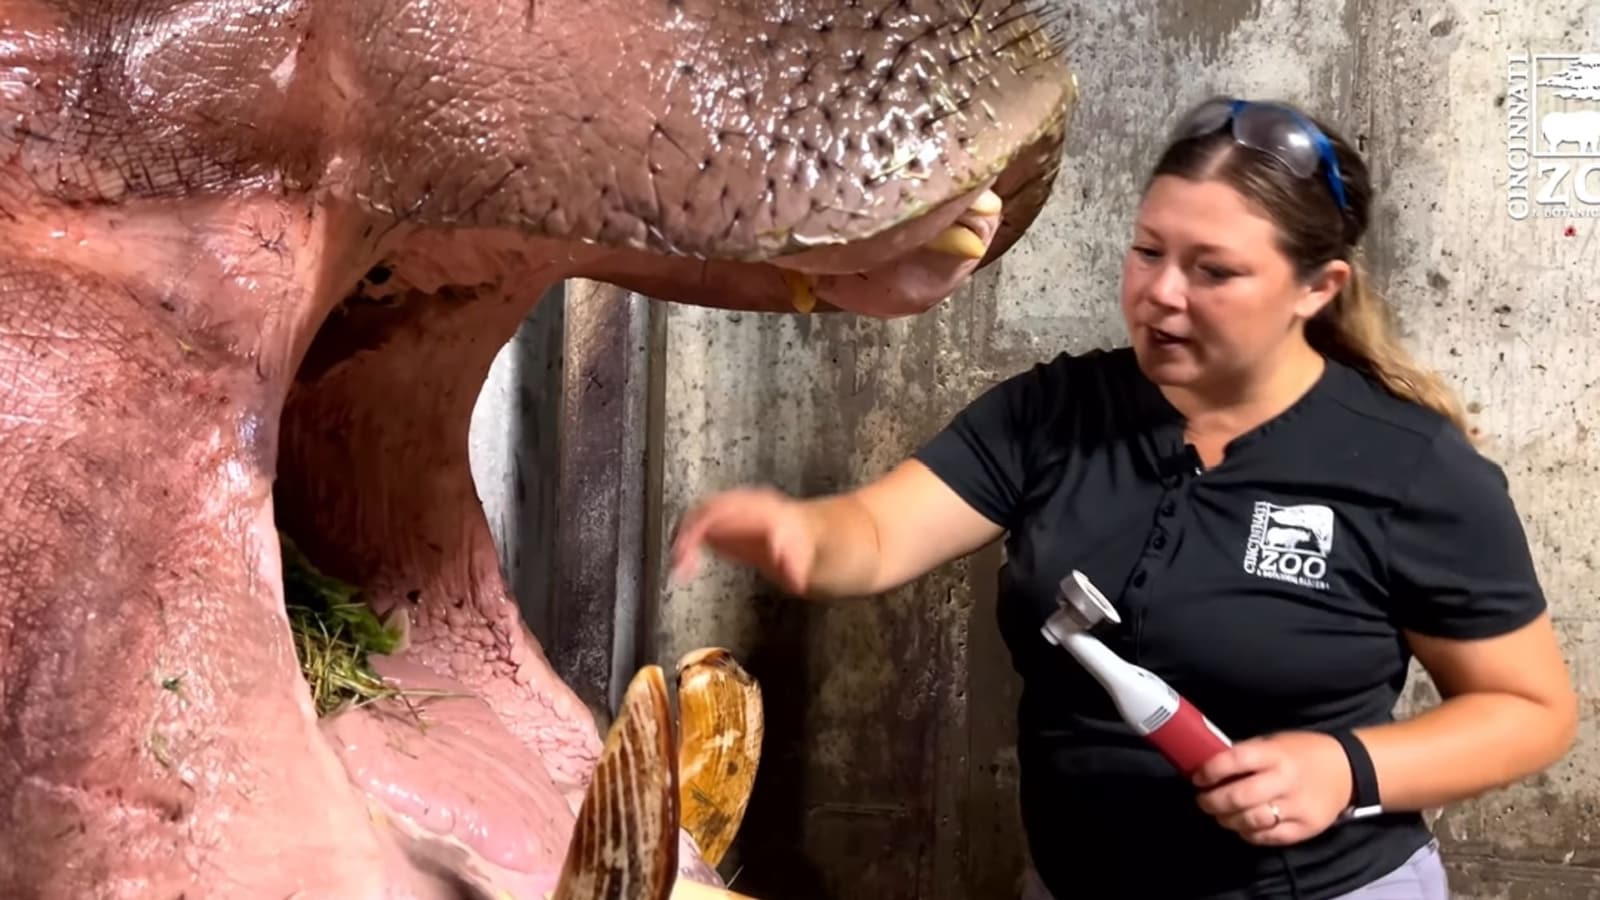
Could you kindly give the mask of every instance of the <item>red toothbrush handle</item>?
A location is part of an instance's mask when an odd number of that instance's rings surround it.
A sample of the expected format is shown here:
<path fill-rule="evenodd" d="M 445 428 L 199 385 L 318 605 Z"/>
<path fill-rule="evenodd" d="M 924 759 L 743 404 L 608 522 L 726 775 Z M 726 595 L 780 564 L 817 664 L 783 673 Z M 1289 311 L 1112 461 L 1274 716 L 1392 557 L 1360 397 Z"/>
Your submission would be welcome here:
<path fill-rule="evenodd" d="M 1205 718 L 1198 708 L 1180 695 L 1176 712 L 1169 719 L 1147 735 L 1147 739 L 1187 778 L 1213 756 L 1231 746 L 1231 742 Z"/>

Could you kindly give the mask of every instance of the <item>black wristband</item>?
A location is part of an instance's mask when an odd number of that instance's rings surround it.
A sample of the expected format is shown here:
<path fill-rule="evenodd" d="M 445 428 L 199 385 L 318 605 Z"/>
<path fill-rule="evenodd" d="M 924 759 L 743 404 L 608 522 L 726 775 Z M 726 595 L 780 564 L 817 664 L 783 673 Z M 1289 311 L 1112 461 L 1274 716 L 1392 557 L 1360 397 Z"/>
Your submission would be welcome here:
<path fill-rule="evenodd" d="M 1343 749 L 1348 760 L 1352 778 L 1352 790 L 1351 805 L 1345 812 L 1344 818 L 1361 818 L 1379 814 L 1383 812 L 1374 765 L 1364 745 L 1350 730 L 1344 729 L 1329 733 Z"/>

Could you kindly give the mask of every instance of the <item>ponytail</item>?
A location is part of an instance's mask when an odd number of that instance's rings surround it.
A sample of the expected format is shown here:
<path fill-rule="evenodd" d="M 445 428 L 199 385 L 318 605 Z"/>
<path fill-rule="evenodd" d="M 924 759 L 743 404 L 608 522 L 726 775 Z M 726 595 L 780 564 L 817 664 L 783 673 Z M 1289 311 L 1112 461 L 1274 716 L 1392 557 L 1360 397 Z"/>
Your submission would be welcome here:
<path fill-rule="evenodd" d="M 1445 417 L 1473 442 L 1477 443 L 1477 429 L 1468 424 L 1464 410 L 1455 392 L 1436 374 L 1414 361 L 1399 339 L 1390 308 L 1382 296 L 1372 287 L 1359 255 L 1350 260 L 1351 275 L 1342 292 L 1306 325 L 1306 337 L 1312 347 L 1325 355 L 1371 376 L 1397 397 L 1426 407 Z"/>

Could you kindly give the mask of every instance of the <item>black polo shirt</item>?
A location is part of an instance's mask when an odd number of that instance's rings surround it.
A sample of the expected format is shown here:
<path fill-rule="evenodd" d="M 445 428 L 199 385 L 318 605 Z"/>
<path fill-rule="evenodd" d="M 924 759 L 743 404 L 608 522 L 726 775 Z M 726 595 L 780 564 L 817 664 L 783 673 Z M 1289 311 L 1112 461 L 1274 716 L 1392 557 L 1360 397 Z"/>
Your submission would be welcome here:
<path fill-rule="evenodd" d="M 1124 623 L 1102 637 L 1115 652 L 1165 678 L 1235 740 L 1285 730 L 1324 730 L 1389 722 L 1411 659 L 1400 628 L 1459 639 L 1501 634 L 1533 619 L 1546 606 L 1504 475 L 1440 415 L 1392 396 L 1364 374 L 1330 360 L 1320 380 L 1291 409 L 1231 443 L 1221 464 L 1205 472 L 1183 442 L 1183 421 L 1125 349 L 1060 356 L 990 388 L 915 454 L 978 511 L 1007 529 L 997 618 L 1024 687 L 1019 712 L 1020 799 L 1033 860 L 1046 884 L 1059 898 L 1327 898 L 1349 891 L 1397 867 L 1431 837 L 1418 813 L 1398 813 L 1344 823 L 1291 848 L 1255 848 L 1197 808 L 1195 788 L 1122 723 L 1103 689 L 1038 629 L 1054 606 L 1057 583 L 1074 567 L 1086 573 L 1117 607 Z"/>

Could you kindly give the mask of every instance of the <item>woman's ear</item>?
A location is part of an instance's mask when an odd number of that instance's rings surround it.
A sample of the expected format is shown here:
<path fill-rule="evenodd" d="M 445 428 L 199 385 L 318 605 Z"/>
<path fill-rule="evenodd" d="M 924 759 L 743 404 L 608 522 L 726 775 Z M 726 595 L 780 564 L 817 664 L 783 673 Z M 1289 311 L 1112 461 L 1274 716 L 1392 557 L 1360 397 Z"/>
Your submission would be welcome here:
<path fill-rule="evenodd" d="M 1300 298 L 1296 301 L 1295 314 L 1303 320 L 1310 320 L 1337 297 L 1349 281 L 1352 273 L 1349 263 L 1343 260 L 1334 260 L 1327 263 L 1305 284 L 1305 288 Z"/>

